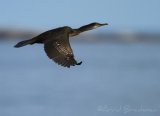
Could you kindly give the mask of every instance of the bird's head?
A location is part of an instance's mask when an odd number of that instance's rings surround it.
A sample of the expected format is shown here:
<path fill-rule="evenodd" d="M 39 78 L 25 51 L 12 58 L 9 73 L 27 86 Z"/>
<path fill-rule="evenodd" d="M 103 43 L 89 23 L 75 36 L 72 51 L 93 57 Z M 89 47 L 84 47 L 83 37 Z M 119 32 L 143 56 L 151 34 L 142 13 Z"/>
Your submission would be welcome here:
<path fill-rule="evenodd" d="M 95 23 L 91 23 L 87 25 L 85 25 L 83 26 L 78 29 L 81 33 L 82 32 L 90 30 L 103 26 L 108 25 L 108 23 L 101 23 L 93 22 Z"/>
<path fill-rule="evenodd" d="M 103 26 L 108 25 L 108 23 L 99 23 L 95 22 L 87 25 L 89 26 L 93 29 Z"/>
<path fill-rule="evenodd" d="M 75 29 L 71 29 L 70 32 L 70 37 L 75 36 L 83 32 L 91 30 L 102 26 L 109 25 L 106 23 L 101 23 L 93 22 L 95 23 L 91 23 L 80 27 L 81 28 Z"/>

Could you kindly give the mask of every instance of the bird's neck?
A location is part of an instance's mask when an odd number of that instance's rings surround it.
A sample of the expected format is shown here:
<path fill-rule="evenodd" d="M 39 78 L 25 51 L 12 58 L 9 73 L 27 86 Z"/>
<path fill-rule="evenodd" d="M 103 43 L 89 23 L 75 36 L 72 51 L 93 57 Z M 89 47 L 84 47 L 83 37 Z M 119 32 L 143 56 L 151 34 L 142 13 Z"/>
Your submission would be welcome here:
<path fill-rule="evenodd" d="M 72 37 L 80 34 L 81 32 L 77 29 L 73 29 L 69 34 L 70 37 Z"/>
<path fill-rule="evenodd" d="M 69 35 L 70 37 L 78 35 L 83 32 L 91 30 L 95 28 L 96 27 L 94 27 L 89 24 L 90 25 L 85 25 L 77 29 L 73 29 L 71 33 Z"/>
<path fill-rule="evenodd" d="M 94 27 L 89 24 L 87 25 L 82 26 L 79 28 L 77 29 L 81 32 L 79 33 L 87 31 L 94 29 Z"/>

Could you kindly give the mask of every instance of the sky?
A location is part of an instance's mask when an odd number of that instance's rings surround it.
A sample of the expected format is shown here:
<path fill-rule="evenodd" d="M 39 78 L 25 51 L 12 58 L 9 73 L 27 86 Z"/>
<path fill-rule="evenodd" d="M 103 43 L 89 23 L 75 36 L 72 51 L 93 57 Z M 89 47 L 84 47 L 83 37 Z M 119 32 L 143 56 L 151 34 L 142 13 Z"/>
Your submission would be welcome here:
<path fill-rule="evenodd" d="M 159 14 L 160 8 L 160 0 L 0 0 L 0 27 L 7 27 L 16 28 L 20 27 L 27 28 L 44 29 L 53 28 L 66 25 L 70 26 L 75 28 L 88 23 L 94 22 L 109 23 L 109 30 L 153 30 L 160 31 L 160 12 Z"/>

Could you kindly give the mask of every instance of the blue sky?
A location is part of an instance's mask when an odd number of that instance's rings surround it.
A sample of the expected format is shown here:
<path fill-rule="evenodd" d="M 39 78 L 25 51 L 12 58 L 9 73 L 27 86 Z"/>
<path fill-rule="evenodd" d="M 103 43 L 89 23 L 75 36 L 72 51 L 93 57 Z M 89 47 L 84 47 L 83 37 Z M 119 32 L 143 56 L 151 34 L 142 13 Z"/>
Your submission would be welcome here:
<path fill-rule="evenodd" d="M 91 22 L 106 22 L 110 24 L 110 29 L 115 30 L 160 30 L 160 0 L 0 0 L 0 27 L 10 27 L 15 28 L 13 27 L 36 28 L 53 28 L 59 26 L 68 25 L 73 27 L 77 27 Z"/>

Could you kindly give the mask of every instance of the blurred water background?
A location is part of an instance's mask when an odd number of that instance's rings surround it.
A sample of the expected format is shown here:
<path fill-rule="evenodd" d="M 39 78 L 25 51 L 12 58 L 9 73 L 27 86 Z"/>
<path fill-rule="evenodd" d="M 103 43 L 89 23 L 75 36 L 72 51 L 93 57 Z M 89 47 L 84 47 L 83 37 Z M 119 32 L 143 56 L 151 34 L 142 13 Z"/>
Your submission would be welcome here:
<path fill-rule="evenodd" d="M 20 1 L 22 0 L 4 1 L 0 0 L 0 13 L 2 16 L 0 20 L 0 107 L 0 116 L 85 116 L 124 116 L 160 116 L 160 70 L 160 27 L 159 0 L 140 0 L 121 0 L 117 1 L 105 0 L 96 1 L 86 0 L 77 1 L 69 0 L 48 0 L 42 1 L 36 0 Z M 71 40 L 71 45 L 75 56 L 78 61 L 83 61 L 82 65 L 69 68 L 65 68 L 58 65 L 49 60 L 43 50 L 43 45 L 36 45 L 23 47 L 19 49 L 13 48 L 14 45 L 21 40 L 30 38 L 46 30 L 66 25 L 76 28 L 82 25 L 95 21 L 104 23 L 106 22 L 110 24 L 108 27 L 103 27 L 83 34 L 72 39 Z"/>

